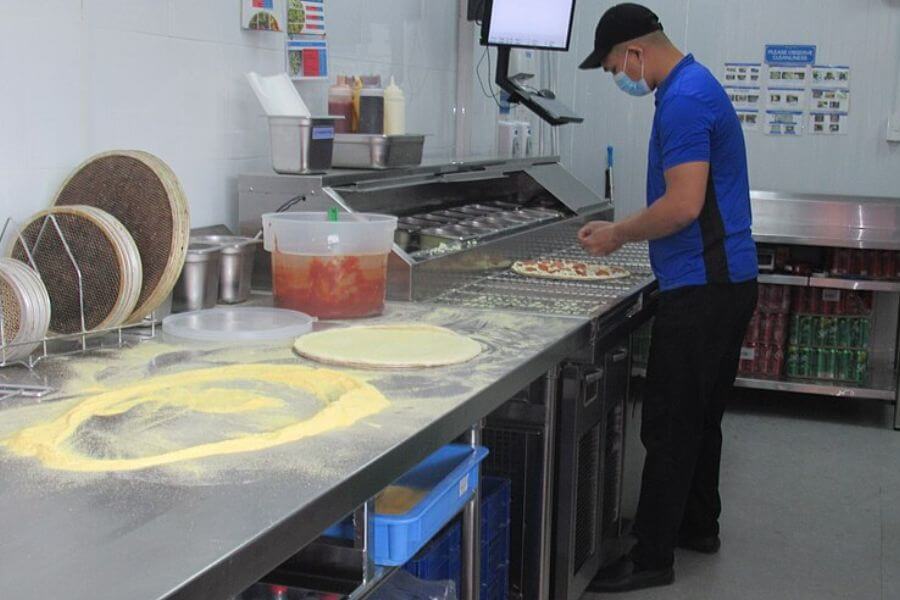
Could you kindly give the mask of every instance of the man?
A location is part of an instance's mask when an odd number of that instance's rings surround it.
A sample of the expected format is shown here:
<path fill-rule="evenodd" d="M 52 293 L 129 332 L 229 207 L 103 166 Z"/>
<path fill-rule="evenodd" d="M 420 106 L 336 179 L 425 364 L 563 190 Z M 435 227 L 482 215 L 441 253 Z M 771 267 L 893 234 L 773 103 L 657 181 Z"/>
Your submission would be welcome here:
<path fill-rule="evenodd" d="M 618 223 L 590 222 L 578 233 L 582 245 L 592 254 L 602 256 L 618 250 L 624 243 L 650 240 L 651 263 L 661 289 L 657 317 L 654 323 L 642 417 L 641 437 L 647 453 L 634 532 L 637 542 L 629 556 L 597 575 L 590 588 L 594 592 L 618 592 L 673 583 L 674 548 L 678 546 L 710 554 L 718 552 L 721 504 L 718 489 L 722 441 L 721 422 L 739 363 L 741 344 L 757 301 L 757 254 L 751 234 L 751 213 L 746 152 L 741 125 L 724 89 L 707 69 L 678 50 L 666 36 L 657 16 L 643 6 L 623 3 L 608 10 L 597 26 L 594 51 L 580 67 L 584 69 L 604 68 L 623 91 L 632 96 L 655 94 L 656 109 L 650 145 L 647 191 L 648 208 Z"/>

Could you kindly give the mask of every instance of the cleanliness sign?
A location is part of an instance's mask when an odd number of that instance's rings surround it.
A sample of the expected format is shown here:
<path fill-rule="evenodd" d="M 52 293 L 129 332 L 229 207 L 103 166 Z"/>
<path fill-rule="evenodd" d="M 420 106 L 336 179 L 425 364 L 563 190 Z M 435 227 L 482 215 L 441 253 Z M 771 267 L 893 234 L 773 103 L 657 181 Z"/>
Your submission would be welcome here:
<path fill-rule="evenodd" d="M 802 66 L 815 64 L 816 60 L 817 47 L 813 45 L 767 45 L 765 54 L 766 58 L 766 63 L 771 65 L 775 64 L 779 65 Z"/>

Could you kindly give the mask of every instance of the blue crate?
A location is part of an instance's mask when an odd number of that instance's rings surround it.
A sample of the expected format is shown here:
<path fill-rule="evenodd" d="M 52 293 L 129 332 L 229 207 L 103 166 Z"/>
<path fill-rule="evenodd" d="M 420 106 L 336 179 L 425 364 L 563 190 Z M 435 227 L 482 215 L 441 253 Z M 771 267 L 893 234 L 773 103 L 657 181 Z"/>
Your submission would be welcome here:
<path fill-rule="evenodd" d="M 482 447 L 474 448 L 464 445 L 450 445 L 441 449 L 398 480 L 394 485 L 431 490 L 414 509 L 403 515 L 374 515 L 374 561 L 378 566 L 400 566 L 406 563 L 460 511 L 476 490 L 478 485 L 480 464 L 488 454 L 488 450 Z"/>
<path fill-rule="evenodd" d="M 481 522 L 482 540 L 491 541 L 501 533 L 507 531 L 510 521 L 511 483 L 509 479 L 486 476 L 482 478 L 481 505 Z"/>
<path fill-rule="evenodd" d="M 509 564 L 509 527 L 499 533 L 493 540 L 488 540 L 482 539 L 481 556 L 481 576 L 482 580 L 487 580 L 491 578 L 493 573 L 497 572 Z"/>
<path fill-rule="evenodd" d="M 486 581 L 482 580 L 481 589 L 480 600 L 507 600 L 509 595 L 509 567 L 507 565 L 491 579 Z"/>
<path fill-rule="evenodd" d="M 422 580 L 431 581 L 438 581 L 453 580 L 459 591 L 461 580 L 461 525 L 458 518 L 443 531 L 412 560 L 404 566 L 405 570 Z"/>

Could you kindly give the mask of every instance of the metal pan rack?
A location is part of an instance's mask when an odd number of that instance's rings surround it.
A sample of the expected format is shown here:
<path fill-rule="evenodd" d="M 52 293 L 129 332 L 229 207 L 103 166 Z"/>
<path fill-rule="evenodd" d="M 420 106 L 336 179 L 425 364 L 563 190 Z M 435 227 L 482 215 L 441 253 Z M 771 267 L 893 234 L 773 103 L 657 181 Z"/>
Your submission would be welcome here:
<path fill-rule="evenodd" d="M 41 277 L 40 271 L 34 258 L 37 247 L 49 229 L 51 235 L 55 234 L 61 243 L 76 275 L 80 312 L 81 331 L 77 333 L 47 336 L 42 338 L 7 344 L 5 315 L 0 305 L 0 368 L 18 366 L 32 370 L 42 361 L 51 357 L 72 355 L 105 348 L 119 348 L 156 337 L 159 331 L 157 315 L 153 314 L 137 324 L 90 330 L 86 327 L 84 282 L 81 268 L 54 214 L 48 214 L 44 219 L 34 243 L 31 247 L 18 230 L 15 236 L 27 256 L 30 267 Z M 7 385 L 0 383 L 0 401 L 16 396 L 42 397 L 53 390 L 44 386 L 33 386 L 14 384 Z M 36 350 L 23 359 L 14 360 L 10 358 L 11 350 L 16 347 L 39 345 Z M 0 234 L 0 241 L 5 240 L 12 221 L 7 219 Z"/>

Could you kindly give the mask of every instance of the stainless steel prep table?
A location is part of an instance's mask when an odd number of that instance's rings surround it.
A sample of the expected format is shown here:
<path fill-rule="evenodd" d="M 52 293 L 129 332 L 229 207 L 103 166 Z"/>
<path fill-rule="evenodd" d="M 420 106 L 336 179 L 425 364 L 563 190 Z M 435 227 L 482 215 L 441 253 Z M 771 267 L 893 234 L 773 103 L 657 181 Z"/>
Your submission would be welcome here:
<path fill-rule="evenodd" d="M 225 598 L 247 587 L 441 446 L 453 440 L 534 379 L 540 377 L 571 353 L 585 346 L 591 330 L 588 319 L 544 316 L 411 304 L 392 304 L 385 316 L 369 322 L 414 321 L 450 326 L 483 342 L 487 349 L 473 364 L 416 372 L 375 372 L 371 380 L 393 403 L 386 411 L 356 426 L 266 451 L 262 468 L 242 468 L 240 459 L 225 461 L 211 480 L 170 479 L 164 472 L 106 475 L 90 477 L 47 471 L 32 461 L 0 454 L 0 596 L 7 598 L 51 597 L 73 599 L 125 597 L 137 599 L 188 598 Z M 234 363 L 233 348 L 221 360 L 213 350 L 183 346 L 134 371 L 134 379 L 181 369 Z M 23 379 L 61 385 L 65 376 L 59 362 L 48 361 Z M 1 405 L 0 422 L 10 423 L 9 411 L 27 399 Z M 1 375 L 8 382 L 17 375 L 5 370 Z"/>

